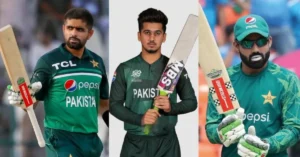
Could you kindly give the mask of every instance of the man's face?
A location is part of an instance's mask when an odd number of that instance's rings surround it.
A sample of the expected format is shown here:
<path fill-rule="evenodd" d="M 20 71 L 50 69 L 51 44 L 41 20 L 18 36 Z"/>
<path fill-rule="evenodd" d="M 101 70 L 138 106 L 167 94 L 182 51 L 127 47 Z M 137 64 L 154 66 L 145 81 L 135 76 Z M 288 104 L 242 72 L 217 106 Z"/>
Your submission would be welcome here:
<path fill-rule="evenodd" d="M 143 50 L 149 53 L 155 53 L 159 50 L 161 49 L 162 42 L 163 43 L 166 39 L 166 35 L 163 31 L 162 24 L 160 23 L 154 23 L 147 22 L 143 23 L 143 26 L 140 32 L 138 32 L 138 40 L 141 42 Z"/>
<path fill-rule="evenodd" d="M 255 33 L 253 33 L 244 38 L 243 40 L 238 42 L 236 41 L 235 40 L 234 44 L 237 50 L 240 54 L 241 59 L 244 64 L 250 68 L 255 69 L 259 69 L 263 67 L 265 65 L 269 58 L 270 54 L 270 48 L 272 43 L 272 39 L 271 37 L 267 38 L 264 37 L 259 34 Z"/>
<path fill-rule="evenodd" d="M 85 22 L 84 22 L 80 19 L 67 19 L 64 24 L 63 26 L 63 30 L 65 41 L 68 47 L 72 49 L 78 50 L 84 47 L 87 41 L 92 35 L 93 34 L 93 30 L 89 30 Z"/>

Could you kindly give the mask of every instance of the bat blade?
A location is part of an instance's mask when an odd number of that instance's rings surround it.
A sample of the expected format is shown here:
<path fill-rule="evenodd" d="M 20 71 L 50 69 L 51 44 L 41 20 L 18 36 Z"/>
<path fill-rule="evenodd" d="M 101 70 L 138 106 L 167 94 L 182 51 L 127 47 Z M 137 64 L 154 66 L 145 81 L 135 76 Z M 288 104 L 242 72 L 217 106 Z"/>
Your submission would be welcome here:
<path fill-rule="evenodd" d="M 33 105 L 36 101 L 34 97 L 33 99 L 30 94 L 30 91 L 27 86 L 30 82 L 19 50 L 12 27 L 8 25 L 0 29 L 0 50 L 2 58 L 8 75 L 14 90 L 20 93 L 23 99 L 23 101 L 25 105 L 36 136 L 40 147 L 44 147 L 45 146 L 45 142 L 39 126 L 34 112 L 33 109 Z"/>
<path fill-rule="evenodd" d="M 197 38 L 199 29 L 198 28 L 198 17 L 195 15 L 190 14 L 183 28 L 175 46 L 167 64 L 159 81 L 157 87 L 160 91 L 160 95 L 166 95 L 171 94 L 174 90 L 182 72 L 189 56 Z M 151 125 L 146 125 L 144 132 L 146 135 L 150 133 Z M 154 107 L 155 110 L 160 110 L 156 107 Z"/>
<path fill-rule="evenodd" d="M 233 88 L 228 74 L 222 58 L 221 57 L 218 47 L 205 15 L 203 11 L 201 6 L 199 6 L 199 36 L 201 37 L 199 40 L 199 64 L 205 75 L 205 78 L 209 88 L 209 92 L 211 93 L 213 99 L 217 110 L 219 114 L 227 114 L 236 111 L 234 110 L 240 107 L 240 106 L 236 96 Z"/>
<path fill-rule="evenodd" d="M 178 39 L 171 55 L 167 64 L 159 81 L 158 85 L 158 89 L 164 91 L 169 94 L 172 93 L 180 77 L 180 75 L 184 67 L 191 52 L 195 42 L 198 36 L 198 17 L 195 15 L 190 14 Z"/>

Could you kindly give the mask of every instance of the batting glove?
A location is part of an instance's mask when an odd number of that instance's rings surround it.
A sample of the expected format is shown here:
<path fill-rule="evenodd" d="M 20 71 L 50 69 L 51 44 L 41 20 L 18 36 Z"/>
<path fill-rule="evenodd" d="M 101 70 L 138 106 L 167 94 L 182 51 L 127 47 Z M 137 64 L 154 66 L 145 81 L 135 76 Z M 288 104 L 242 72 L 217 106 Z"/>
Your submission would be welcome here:
<path fill-rule="evenodd" d="M 20 92 L 16 92 L 11 85 L 9 85 L 7 86 L 8 90 L 8 100 L 10 105 L 19 106 L 17 107 L 22 107 L 24 109 L 26 108 L 21 95 Z M 34 97 L 34 94 L 39 91 L 42 87 L 42 86 L 41 82 L 36 82 L 32 83 L 32 84 L 28 86 L 31 96 L 32 97 Z"/>
<path fill-rule="evenodd" d="M 244 108 L 239 108 L 236 113 L 236 114 L 227 115 L 218 126 L 217 131 L 220 139 L 224 146 L 227 147 L 234 143 L 238 142 L 239 139 L 246 133 L 245 130 L 243 123 Z"/>
<path fill-rule="evenodd" d="M 268 143 L 264 141 L 258 137 L 257 138 L 255 128 L 254 126 L 250 126 L 248 129 L 248 134 L 247 134 L 239 140 L 238 149 L 238 154 L 242 157 L 265 157 L 267 154 L 270 147 L 269 143 Z"/>

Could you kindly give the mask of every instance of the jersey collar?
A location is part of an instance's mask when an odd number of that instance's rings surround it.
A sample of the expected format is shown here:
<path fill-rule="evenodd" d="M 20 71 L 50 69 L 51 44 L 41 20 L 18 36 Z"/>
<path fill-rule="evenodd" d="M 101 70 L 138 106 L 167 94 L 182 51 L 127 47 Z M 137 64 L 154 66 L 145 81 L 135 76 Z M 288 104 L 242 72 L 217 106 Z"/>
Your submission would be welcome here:
<path fill-rule="evenodd" d="M 65 47 L 65 43 L 63 43 L 62 45 L 61 43 L 60 49 L 63 54 L 67 56 L 68 60 L 69 59 L 77 58 L 77 57 L 71 54 Z M 91 59 L 93 58 L 89 50 L 85 48 L 83 54 L 82 58 L 80 59 L 86 59 L 84 58 Z"/>
<path fill-rule="evenodd" d="M 150 64 L 143 59 L 141 53 L 138 55 L 138 59 L 139 61 L 151 66 L 151 67 L 155 66 L 153 67 L 158 66 L 161 64 L 163 63 L 161 62 L 163 59 L 163 55 L 160 56 L 160 58 L 151 64 Z"/>
<path fill-rule="evenodd" d="M 265 70 L 266 72 L 268 68 L 269 70 L 270 62 L 271 61 L 267 61 L 266 65 L 267 63 L 267 65 L 263 70 L 258 73 L 254 74 L 247 74 L 243 72 L 242 67 L 242 63 L 240 63 L 240 70 L 243 75 L 249 77 L 256 77 L 262 75 L 264 72 L 265 74 Z"/>

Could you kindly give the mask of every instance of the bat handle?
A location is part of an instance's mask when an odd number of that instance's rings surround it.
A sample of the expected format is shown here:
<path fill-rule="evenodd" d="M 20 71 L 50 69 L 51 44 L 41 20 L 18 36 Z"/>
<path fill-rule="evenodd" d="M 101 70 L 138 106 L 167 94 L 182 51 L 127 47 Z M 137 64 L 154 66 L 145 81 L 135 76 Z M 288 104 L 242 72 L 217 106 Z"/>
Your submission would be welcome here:
<path fill-rule="evenodd" d="M 147 136 L 150 132 L 152 125 L 149 125 L 149 124 L 145 126 L 144 131 L 144 132 Z M 153 109 L 157 110 L 158 112 L 159 109 L 159 107 L 158 109 L 155 105 Z"/>
<path fill-rule="evenodd" d="M 39 145 L 41 147 L 45 147 L 45 142 L 43 136 L 43 135 L 40 128 L 35 114 L 33 109 L 33 105 L 32 105 L 27 108 L 27 112 L 29 116 L 29 118 L 32 124 L 33 128 L 34 131 Z"/>
<path fill-rule="evenodd" d="M 144 129 L 144 132 L 147 136 L 149 134 L 151 129 L 152 125 L 146 125 Z M 168 94 L 166 91 L 162 90 L 159 91 L 160 95 L 165 96 L 169 95 Z M 155 105 L 153 109 L 156 109 L 154 110 L 159 111 L 159 107 L 158 109 Z"/>

